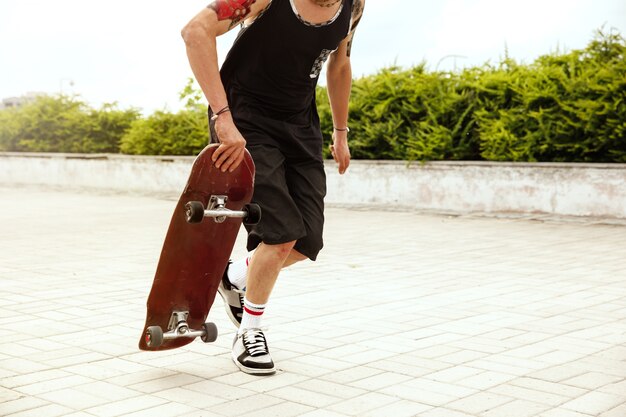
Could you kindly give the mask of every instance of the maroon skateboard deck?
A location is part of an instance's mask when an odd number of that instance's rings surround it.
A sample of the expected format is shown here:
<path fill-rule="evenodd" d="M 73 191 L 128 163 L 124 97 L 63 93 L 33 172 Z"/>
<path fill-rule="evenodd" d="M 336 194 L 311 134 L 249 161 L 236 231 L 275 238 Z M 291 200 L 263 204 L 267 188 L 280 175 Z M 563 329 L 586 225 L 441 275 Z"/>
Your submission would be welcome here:
<path fill-rule="evenodd" d="M 195 160 L 186 186 L 175 208 L 164 243 L 151 290 L 147 302 L 147 317 L 139 344 L 141 350 L 164 350 L 182 347 L 200 336 L 204 342 L 214 341 L 217 336 L 217 329 L 213 323 L 205 323 L 230 256 L 242 222 L 255 223 L 260 219 L 260 210 L 257 205 L 249 204 L 252 196 L 255 169 L 253 162 L 247 150 L 243 161 L 233 173 L 224 173 L 215 167 L 211 158 L 218 145 L 213 144 L 206 147 Z"/>

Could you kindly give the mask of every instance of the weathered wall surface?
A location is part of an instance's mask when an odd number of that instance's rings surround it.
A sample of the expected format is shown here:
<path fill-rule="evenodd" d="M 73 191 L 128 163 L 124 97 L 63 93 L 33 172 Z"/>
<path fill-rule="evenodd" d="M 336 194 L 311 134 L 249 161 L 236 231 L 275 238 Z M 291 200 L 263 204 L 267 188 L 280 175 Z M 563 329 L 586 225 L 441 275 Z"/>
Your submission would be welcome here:
<path fill-rule="evenodd" d="M 328 161 L 326 167 L 328 182 L 327 204 L 390 206 L 397 208 L 466 213 L 540 213 L 564 215 L 626 218 L 626 164 L 491 163 L 487 162 L 431 162 L 426 164 L 382 161 L 353 161 L 346 175 L 340 176 L 333 161 Z M 184 186 L 193 161 L 193 157 L 155 157 L 110 155 L 37 154 L 0 153 L 0 185 L 43 185 L 177 196 Z"/>

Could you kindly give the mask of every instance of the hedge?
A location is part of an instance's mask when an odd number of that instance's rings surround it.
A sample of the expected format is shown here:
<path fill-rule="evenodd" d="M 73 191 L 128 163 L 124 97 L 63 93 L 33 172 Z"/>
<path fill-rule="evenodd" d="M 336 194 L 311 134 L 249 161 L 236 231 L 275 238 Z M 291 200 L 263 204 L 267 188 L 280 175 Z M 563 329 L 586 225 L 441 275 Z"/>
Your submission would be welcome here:
<path fill-rule="evenodd" d="M 121 144 L 120 148 L 122 153 L 148 155 L 194 155 L 200 152 L 208 142 L 208 127 L 207 108 L 202 104 L 202 92 L 194 88 L 194 81 L 190 78 L 180 94 L 180 99 L 185 102 L 184 109 L 175 113 L 164 111 L 157 111 L 149 117 L 135 121 L 121 139 Z"/>
<path fill-rule="evenodd" d="M 105 153 L 119 153 L 120 138 L 129 130 L 132 123 L 141 116 L 137 109 L 119 110 L 116 104 L 105 104 L 99 109 L 94 109 L 74 96 L 41 96 L 32 102 L 20 107 L 13 107 L 0 111 L 0 151 L 29 152 Z"/>
<path fill-rule="evenodd" d="M 351 150 L 353 157 L 359 159 L 456 160 L 604 162 L 626 162 L 626 44 L 621 34 L 599 32 L 584 50 L 575 50 L 566 54 L 557 53 L 540 57 L 532 64 L 524 65 L 507 58 L 495 66 L 487 65 L 458 72 L 428 72 L 424 64 L 405 70 L 395 67 L 382 70 L 377 74 L 354 81 L 350 106 Z M 326 142 L 330 144 L 332 124 L 326 92 L 319 89 L 318 102 Z"/>
<path fill-rule="evenodd" d="M 457 72 L 431 71 L 423 64 L 410 68 L 391 67 L 354 81 L 350 106 L 350 143 L 353 159 L 537 161 L 578 162 L 626 162 L 626 42 L 619 33 L 598 31 L 585 49 L 542 56 L 530 64 L 519 63 L 507 57 L 496 65 L 487 64 Z M 106 105 L 96 111 L 75 97 L 42 97 L 29 105 L 0 111 L 0 151 L 72 152 L 119 152 L 134 154 L 157 154 L 190 155 L 198 153 L 208 141 L 206 109 L 200 92 L 190 81 L 179 96 L 185 101 L 185 108 L 178 112 L 158 111 L 143 119 L 136 109 L 120 110 L 114 105 Z M 317 103 L 326 145 L 331 142 L 332 120 L 325 87 L 317 87 Z"/>

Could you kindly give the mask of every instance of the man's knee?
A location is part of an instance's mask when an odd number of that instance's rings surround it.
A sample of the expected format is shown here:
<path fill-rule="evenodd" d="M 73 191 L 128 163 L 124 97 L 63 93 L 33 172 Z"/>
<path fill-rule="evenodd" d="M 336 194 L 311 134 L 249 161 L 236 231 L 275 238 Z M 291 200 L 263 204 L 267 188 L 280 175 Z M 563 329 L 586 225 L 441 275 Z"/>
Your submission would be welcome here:
<path fill-rule="evenodd" d="M 299 252 L 295 249 L 292 249 L 289 255 L 289 259 L 293 261 L 294 262 L 298 262 L 303 261 L 308 259 L 308 257 Z"/>
<path fill-rule="evenodd" d="M 269 249 L 279 258 L 286 259 L 291 253 L 295 245 L 296 241 L 287 242 L 278 244 L 266 244 L 266 247 Z"/>

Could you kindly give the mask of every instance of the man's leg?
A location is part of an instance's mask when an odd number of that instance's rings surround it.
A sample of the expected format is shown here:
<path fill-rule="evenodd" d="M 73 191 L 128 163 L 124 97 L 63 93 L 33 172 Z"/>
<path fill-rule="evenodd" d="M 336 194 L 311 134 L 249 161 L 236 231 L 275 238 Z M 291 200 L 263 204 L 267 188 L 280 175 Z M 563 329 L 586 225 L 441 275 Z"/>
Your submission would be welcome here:
<path fill-rule="evenodd" d="M 295 241 L 274 245 L 261 243 L 256 250 L 249 266 L 243 309 L 243 317 L 237 335 L 233 344 L 232 357 L 236 365 L 245 373 L 264 375 L 275 373 L 274 363 L 271 358 L 265 337 L 261 327 L 261 322 L 265 308 L 279 273 L 292 251 Z M 295 262 L 294 256 L 289 262 Z"/>
<path fill-rule="evenodd" d="M 246 295 L 249 300 L 256 304 L 266 304 L 268 300 L 277 278 L 280 271 L 285 265 L 286 261 L 290 259 L 290 262 L 295 263 L 295 259 L 290 257 L 295 241 L 276 245 L 270 245 L 262 243 L 256 249 L 248 268 L 248 274 L 246 288 Z"/>
<path fill-rule="evenodd" d="M 285 268 L 290 266 L 298 262 L 303 261 L 308 259 L 308 257 L 302 254 L 296 250 L 292 249 L 284 263 L 282 267 Z"/>
<path fill-rule="evenodd" d="M 244 258 L 228 265 L 219 287 L 218 290 L 223 299 L 225 308 L 228 316 L 236 327 L 240 326 L 243 315 L 244 294 L 245 294 L 248 272 L 251 261 L 255 252 L 248 255 Z M 308 259 L 308 257 L 300 253 L 292 248 L 282 266 L 283 269 L 300 261 Z"/>

